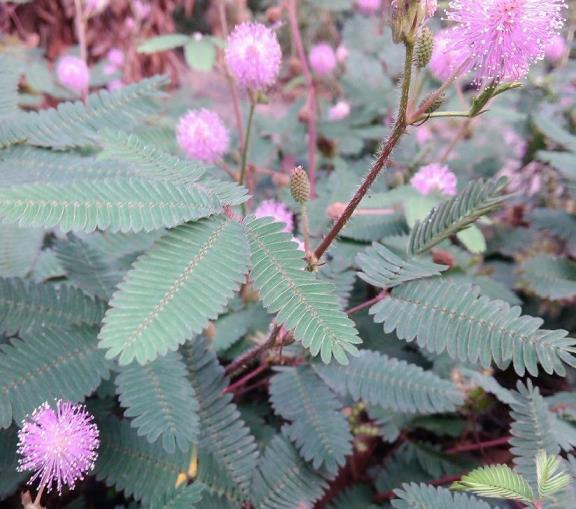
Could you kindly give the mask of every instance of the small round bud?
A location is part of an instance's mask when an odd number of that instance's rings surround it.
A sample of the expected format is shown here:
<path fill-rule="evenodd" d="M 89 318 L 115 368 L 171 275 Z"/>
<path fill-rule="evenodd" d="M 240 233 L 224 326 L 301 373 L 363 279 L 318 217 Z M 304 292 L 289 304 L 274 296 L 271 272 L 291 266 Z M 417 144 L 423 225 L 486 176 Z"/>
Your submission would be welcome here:
<path fill-rule="evenodd" d="M 289 66 L 290 74 L 293 76 L 300 75 L 302 72 L 302 66 L 300 60 L 296 57 L 291 57 L 288 64 Z"/>
<path fill-rule="evenodd" d="M 427 66 L 431 59 L 434 45 L 434 36 L 432 30 L 428 27 L 424 25 L 418 37 L 415 49 L 414 61 L 416 66 L 419 68 L 423 68 Z"/>
<path fill-rule="evenodd" d="M 439 109 L 442 105 L 445 99 L 445 94 L 441 94 L 441 95 L 435 98 L 435 99 L 426 110 L 426 113 L 432 113 Z M 428 102 L 428 100 L 437 92 L 433 92 L 427 96 L 423 101 L 421 104 L 422 105 Z"/>
<path fill-rule="evenodd" d="M 291 194 L 295 201 L 301 204 L 305 204 L 309 200 L 310 192 L 310 182 L 306 171 L 300 166 L 298 166 L 292 170 L 290 177 L 290 188 Z"/>
<path fill-rule="evenodd" d="M 306 105 L 302 107 L 298 113 L 298 118 L 299 122 L 303 123 L 307 123 L 310 119 L 310 111 L 309 109 Z"/>
<path fill-rule="evenodd" d="M 266 18 L 269 23 L 275 23 L 279 21 L 282 15 L 282 10 L 280 7 L 274 6 L 273 7 L 269 7 L 266 11 Z"/>

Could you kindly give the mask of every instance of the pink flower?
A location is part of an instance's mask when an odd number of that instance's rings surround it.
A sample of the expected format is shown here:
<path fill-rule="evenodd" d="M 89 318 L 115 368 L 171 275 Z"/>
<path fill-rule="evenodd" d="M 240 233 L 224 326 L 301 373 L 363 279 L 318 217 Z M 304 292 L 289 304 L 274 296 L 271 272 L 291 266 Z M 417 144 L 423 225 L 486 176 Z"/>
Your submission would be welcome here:
<path fill-rule="evenodd" d="M 426 12 L 426 14 L 428 18 L 432 18 L 435 14 L 437 10 L 438 6 L 438 1 L 436 0 L 424 0 Z"/>
<path fill-rule="evenodd" d="M 85 10 L 88 15 L 93 15 L 98 13 L 104 10 L 108 5 L 110 0 L 85 0 Z"/>
<path fill-rule="evenodd" d="M 230 72 L 242 87 L 260 90 L 268 88 L 276 82 L 280 69 L 282 54 L 276 33 L 260 23 L 242 23 L 235 28 L 228 38 L 225 54 L 226 63 Z"/>
<path fill-rule="evenodd" d="M 351 109 L 350 104 L 346 101 L 340 101 L 330 108 L 327 116 L 329 121 L 337 121 L 342 120 L 348 117 L 350 113 Z"/>
<path fill-rule="evenodd" d="M 348 58 L 349 54 L 348 50 L 345 46 L 341 44 L 337 49 L 336 52 L 336 56 L 338 63 L 343 64 L 345 63 Z"/>
<path fill-rule="evenodd" d="M 459 48 L 450 47 L 449 33 L 446 29 L 437 33 L 434 39 L 434 46 L 431 59 L 429 65 L 430 70 L 434 77 L 440 81 L 445 81 L 453 75 L 466 60 L 466 53 Z"/>
<path fill-rule="evenodd" d="M 177 139 L 179 144 L 182 149 L 190 159 L 196 159 L 208 163 L 212 163 L 220 159 L 227 150 L 229 145 L 229 133 L 223 122 L 218 114 L 206 109 L 201 109 L 197 110 L 190 110 L 180 118 L 177 128 Z"/>
<path fill-rule="evenodd" d="M 332 47 L 325 43 L 319 43 L 311 48 L 309 55 L 309 61 L 313 71 L 320 76 L 325 76 L 330 74 L 336 69 L 337 63 L 336 55 Z"/>
<path fill-rule="evenodd" d="M 107 63 L 103 68 L 103 74 L 106 76 L 111 76 L 118 72 L 118 68 L 114 65 L 110 63 Z"/>
<path fill-rule="evenodd" d="M 277 222 L 284 223 L 285 227 L 283 231 L 290 233 L 293 229 L 294 225 L 293 221 L 292 212 L 283 203 L 272 200 L 265 200 L 258 206 L 254 213 L 256 218 L 271 217 Z"/>
<path fill-rule="evenodd" d="M 118 68 L 123 67 L 125 59 L 124 53 L 121 49 L 117 48 L 111 48 L 107 54 L 107 60 L 113 65 Z"/>
<path fill-rule="evenodd" d="M 545 57 L 550 63 L 555 64 L 559 62 L 563 57 L 566 51 L 566 47 L 567 47 L 565 39 L 560 35 L 555 35 L 549 41 L 545 48 Z"/>
<path fill-rule="evenodd" d="M 493 81 L 516 80 L 525 77 L 531 64 L 543 58 L 546 44 L 561 28 L 564 22 L 561 12 L 565 5 L 564 0 L 451 0 L 447 18 L 458 24 L 449 32 L 453 47 L 461 50 L 466 54 L 469 67 L 476 71 L 476 82 L 481 86 Z"/>
<path fill-rule="evenodd" d="M 433 139 L 433 135 L 430 127 L 425 124 L 416 128 L 416 138 L 419 145 L 424 145 Z"/>
<path fill-rule="evenodd" d="M 18 452 L 21 457 L 18 467 L 19 471 L 35 471 L 29 483 L 39 479 L 40 486 L 45 486 L 49 492 L 54 482 L 60 494 L 64 485 L 73 488 L 76 482 L 83 479 L 85 474 L 93 469 L 99 445 L 99 432 L 92 418 L 83 405 L 58 400 L 54 409 L 46 402 L 28 416 L 19 432 Z"/>
<path fill-rule="evenodd" d="M 360 12 L 370 15 L 376 13 L 380 10 L 381 6 L 381 0 L 356 0 L 356 5 Z"/>
<path fill-rule="evenodd" d="M 133 0 L 131 3 L 133 12 L 136 18 L 142 20 L 148 17 L 151 11 L 151 5 L 140 0 Z"/>
<path fill-rule="evenodd" d="M 305 252 L 305 247 L 304 242 L 300 239 L 294 236 L 293 238 L 292 236 L 292 242 L 296 243 L 299 251 Z"/>
<path fill-rule="evenodd" d="M 421 168 L 412 178 L 410 182 L 412 186 L 421 194 L 426 196 L 434 191 L 438 191 L 445 195 L 452 196 L 456 194 L 457 190 L 457 179 L 454 173 L 446 166 L 438 164 L 431 164 Z"/>
<path fill-rule="evenodd" d="M 85 62 L 80 58 L 73 56 L 64 56 L 57 62 L 56 72 L 59 82 L 65 87 L 79 94 L 87 91 L 90 77 L 89 70 Z"/>

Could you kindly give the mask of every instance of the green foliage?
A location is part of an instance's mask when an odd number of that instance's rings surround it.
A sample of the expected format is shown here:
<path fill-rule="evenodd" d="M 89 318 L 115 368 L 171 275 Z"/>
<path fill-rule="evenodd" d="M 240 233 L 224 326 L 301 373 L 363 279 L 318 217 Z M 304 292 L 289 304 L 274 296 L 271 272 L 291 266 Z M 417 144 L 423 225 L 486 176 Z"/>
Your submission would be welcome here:
<path fill-rule="evenodd" d="M 282 324 L 315 356 L 320 353 L 322 360 L 327 363 L 334 357 L 340 364 L 348 363 L 348 355 L 358 352 L 354 345 L 361 342 L 352 322 L 340 309 L 333 288 L 329 283 L 319 280 L 312 274 L 304 270 L 305 266 L 301 253 L 289 235 L 283 232 L 283 225 L 268 218 L 256 219 L 251 218 L 245 222 L 244 227 L 250 244 L 252 269 L 251 275 L 255 285 L 260 292 L 262 301 L 267 310 L 272 313 L 278 313 L 277 318 L 278 323 Z"/>
<path fill-rule="evenodd" d="M 119 421 L 115 418 L 109 417 L 99 423 L 100 439 L 99 455 L 95 468 L 95 474 L 98 480 L 104 480 L 108 486 L 113 486 L 147 505 L 154 500 L 173 492 L 178 477 L 181 472 L 186 472 L 190 459 L 190 454 L 178 450 L 173 454 L 167 453 L 159 442 L 151 444 L 143 437 L 139 437 L 127 421 Z"/>
<path fill-rule="evenodd" d="M 81 401 L 95 390 L 103 378 L 107 378 L 111 367 L 97 347 L 96 330 L 85 326 L 68 329 L 61 329 L 53 326 L 22 335 L 24 339 L 15 339 L 10 342 L 0 346 L 0 371 L 3 375 L 0 384 L 0 427 L 9 427 L 13 419 L 18 425 L 23 418 L 44 402 L 59 398 L 75 401 Z"/>
<path fill-rule="evenodd" d="M 411 484 L 404 484 L 401 488 L 396 490 L 395 493 L 398 498 L 392 501 L 392 506 L 396 509 L 492 509 L 488 503 L 461 493 L 452 493 L 448 490 L 444 488 L 437 488 L 421 484 L 409 483 Z"/>
<path fill-rule="evenodd" d="M 544 451 L 540 451 L 536 457 L 536 464 L 538 491 L 541 497 L 547 498 L 565 489 L 569 484 L 571 480 L 571 476 L 562 468 L 560 456 L 554 455 L 549 455 Z"/>
<path fill-rule="evenodd" d="M 202 493 L 204 488 L 201 483 L 196 482 L 192 484 L 178 488 L 157 500 L 152 501 L 150 505 L 150 509 L 192 509 L 201 508 L 198 504 L 202 502 Z"/>
<path fill-rule="evenodd" d="M 20 75 L 20 64 L 15 60 L 5 55 L 0 55 L 0 118 L 4 121 L 8 118 L 12 117 L 18 113 L 18 86 Z"/>
<path fill-rule="evenodd" d="M 367 249 L 358 255 L 357 260 L 362 272 L 358 273 L 359 277 L 368 283 L 381 288 L 391 288 L 399 285 L 405 282 L 438 275 L 449 267 L 430 262 L 426 260 L 414 259 L 405 260 L 396 255 L 381 244 L 374 243 L 371 248 Z"/>
<path fill-rule="evenodd" d="M 247 249 L 241 226 L 236 222 L 218 217 L 180 226 L 168 233 L 137 261 L 111 300 L 100 335 L 100 347 L 108 350 L 108 357 L 118 357 L 120 364 L 127 365 L 135 359 L 142 364 L 153 360 L 158 356 L 175 349 L 188 338 L 201 332 L 211 319 L 215 319 L 241 283 L 247 270 Z"/>
<path fill-rule="evenodd" d="M 232 490 L 228 485 L 221 491 L 232 492 L 233 497 L 237 496 L 237 490 L 244 495 L 248 495 L 250 482 L 255 469 L 258 456 L 257 446 L 253 437 L 242 420 L 235 404 L 231 403 L 232 395 L 223 393 L 229 382 L 214 353 L 209 350 L 204 338 L 198 338 L 185 345 L 185 358 L 188 368 L 189 378 L 199 403 L 200 433 L 198 444 L 201 452 L 211 454 L 218 469 L 223 474 L 216 480 L 222 484 L 224 479 L 229 479 L 233 484 Z M 210 490 L 210 483 L 202 476 L 203 462 L 201 453 L 199 477 Z"/>
<path fill-rule="evenodd" d="M 574 350 L 574 339 L 566 337 L 568 332 L 561 330 L 552 331 L 540 329 L 543 319 L 520 315 L 520 307 L 510 307 L 507 303 L 481 296 L 478 288 L 467 285 L 457 285 L 448 281 L 430 280 L 411 282 L 397 287 L 388 298 L 376 303 L 370 310 L 376 323 L 384 323 L 384 333 L 396 332 L 398 338 L 411 342 L 416 339 L 419 346 L 436 353 L 446 352 L 454 359 L 480 364 L 487 369 L 493 362 L 502 369 L 511 360 L 517 374 L 521 376 L 527 371 L 533 375 L 538 375 L 538 363 L 548 373 L 566 374 L 563 362 L 575 367 Z"/>
<path fill-rule="evenodd" d="M 251 488 L 255 509 L 292 509 L 296 507 L 312 507 L 314 502 L 320 498 L 327 487 L 327 483 L 299 457 L 297 451 L 282 434 L 275 436 L 268 446 L 258 465 Z"/>
<path fill-rule="evenodd" d="M 345 463 L 346 456 L 352 452 L 351 442 L 352 438 L 346 417 L 341 413 L 342 407 L 334 395 L 310 367 L 300 367 L 296 368 L 280 368 L 280 372 L 272 378 L 270 388 L 270 397 L 275 413 L 291 421 L 292 425 L 286 428 L 285 433 L 296 445 L 301 456 L 306 460 L 312 462 L 314 468 L 318 469 L 323 466 L 330 472 L 335 474 Z"/>
<path fill-rule="evenodd" d="M 486 181 L 481 180 L 470 183 L 465 190 L 432 210 L 425 219 L 416 223 L 410 234 L 408 251 L 411 255 L 420 254 L 430 249 L 443 240 L 455 234 L 474 222 L 479 218 L 496 209 L 506 200 L 508 196 L 502 196 L 502 191 L 507 183 L 506 179 L 494 179 Z"/>
<path fill-rule="evenodd" d="M 525 479 L 509 467 L 505 465 L 490 465 L 492 466 L 481 467 L 462 477 L 461 480 L 452 484 L 451 489 L 462 491 L 468 491 L 480 496 L 490 498 L 499 498 L 530 503 L 534 496 L 531 487 Z"/>
<path fill-rule="evenodd" d="M 61 327 L 69 325 L 86 323 L 91 325 L 98 324 L 104 315 L 104 303 L 85 294 L 80 290 L 64 285 L 57 287 L 39 284 L 16 278 L 0 279 L 0 331 L 5 333 L 28 332 L 50 327 Z"/>
<path fill-rule="evenodd" d="M 41 247 L 44 234 L 41 230 L 20 228 L 10 225 L 0 225 L 0 276 L 5 277 L 22 277 L 27 275 L 31 270 L 40 252 Z"/>
<path fill-rule="evenodd" d="M 553 300 L 569 299 L 576 296 L 576 263 L 570 261 L 562 258 L 542 254 L 534 257 L 525 262 L 522 266 L 522 278 L 528 289 L 532 291 L 542 298 Z"/>
<path fill-rule="evenodd" d="M 340 394 L 349 394 L 352 398 L 393 410 L 403 412 L 433 413 L 453 410 L 463 401 L 461 395 L 451 382 L 442 379 L 433 373 L 425 371 L 420 367 L 371 351 L 362 351 L 358 357 L 352 360 L 348 366 L 341 367 L 333 365 L 326 366 L 315 365 L 316 370 L 323 380 Z"/>
<path fill-rule="evenodd" d="M 131 425 L 137 429 L 139 435 L 146 436 L 151 443 L 161 438 L 164 449 L 171 454 L 177 445 L 182 452 L 189 451 L 192 444 L 197 442 L 199 430 L 198 405 L 194 392 L 187 379 L 187 372 L 179 354 L 172 352 L 143 366 L 135 362 L 122 368 L 115 381 L 121 405 L 126 409 L 124 415 L 132 419 Z"/>
<path fill-rule="evenodd" d="M 183 222 L 209 216 L 220 211 L 223 205 L 216 196 L 197 184 L 182 186 L 163 181 L 118 178 L 101 180 L 96 184 L 89 180 L 82 180 L 56 184 L 37 183 L 6 188 L 0 188 L 0 217 L 6 222 L 27 226 L 59 227 L 63 231 L 80 231 L 91 232 L 97 229 L 126 232 L 149 231 L 163 227 L 173 227 Z"/>

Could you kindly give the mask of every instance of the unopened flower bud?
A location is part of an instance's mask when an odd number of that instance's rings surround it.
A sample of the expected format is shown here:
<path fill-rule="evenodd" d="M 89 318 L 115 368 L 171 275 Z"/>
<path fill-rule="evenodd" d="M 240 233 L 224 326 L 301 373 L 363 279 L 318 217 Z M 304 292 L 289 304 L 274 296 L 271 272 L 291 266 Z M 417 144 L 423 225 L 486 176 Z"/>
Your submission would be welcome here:
<path fill-rule="evenodd" d="M 298 114 L 298 120 L 302 123 L 306 123 L 309 121 L 310 117 L 310 111 L 308 107 L 307 106 L 303 106 L 300 110 Z"/>
<path fill-rule="evenodd" d="M 300 204 L 305 204 L 309 200 L 310 194 L 310 182 L 306 171 L 300 166 L 298 166 L 292 170 L 290 177 L 290 189 L 293 199 Z"/>
<path fill-rule="evenodd" d="M 432 113 L 439 109 L 442 105 L 445 99 L 445 94 L 442 94 L 437 97 L 434 100 L 428 107 L 426 110 L 426 113 Z M 437 92 L 432 92 L 424 99 L 421 105 L 423 105 L 427 103 L 431 97 L 435 95 L 436 93 Z"/>
<path fill-rule="evenodd" d="M 289 59 L 289 64 L 288 62 L 290 73 L 293 76 L 300 75 L 302 71 L 302 67 L 301 63 L 299 59 L 295 57 L 293 57 Z"/>
<path fill-rule="evenodd" d="M 266 18 L 269 23 L 275 23 L 279 21 L 282 15 L 282 10 L 280 7 L 274 6 L 273 7 L 269 7 L 266 11 Z"/>
<path fill-rule="evenodd" d="M 431 59 L 434 45 L 434 36 L 431 29 L 424 25 L 418 37 L 415 49 L 414 59 L 415 65 L 419 68 L 423 68 L 427 66 Z"/>

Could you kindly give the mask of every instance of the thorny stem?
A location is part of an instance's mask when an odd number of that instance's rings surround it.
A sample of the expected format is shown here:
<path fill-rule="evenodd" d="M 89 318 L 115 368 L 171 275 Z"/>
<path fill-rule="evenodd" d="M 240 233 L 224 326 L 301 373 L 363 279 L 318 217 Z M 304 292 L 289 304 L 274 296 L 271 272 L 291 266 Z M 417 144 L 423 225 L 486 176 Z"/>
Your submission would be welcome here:
<path fill-rule="evenodd" d="M 239 184 L 243 185 L 245 180 L 247 167 L 247 161 L 248 153 L 250 142 L 250 137 L 253 123 L 253 119 L 256 105 L 255 99 L 251 97 L 250 107 L 246 132 L 244 144 L 242 150 L 241 169 L 240 171 Z M 246 212 L 246 207 L 244 203 L 242 205 L 242 210 L 245 215 Z"/>
<path fill-rule="evenodd" d="M 317 108 L 316 89 L 313 77 L 309 67 L 299 27 L 297 9 L 297 4 L 298 0 L 287 0 L 287 8 L 292 39 L 302 67 L 308 90 L 307 109 L 308 107 L 308 172 L 310 181 L 311 197 L 313 200 L 316 196 L 316 159 L 317 137 Z"/>
<path fill-rule="evenodd" d="M 407 111 L 412 73 L 414 46 L 414 41 L 405 40 L 405 54 L 404 73 L 402 83 L 401 97 L 396 122 L 392 132 L 386 142 L 380 150 L 368 174 L 356 193 L 330 231 L 316 249 L 315 254 L 319 260 L 342 229 L 366 194 L 381 171 L 384 167 L 391 153 L 406 130 L 407 126 Z"/>

